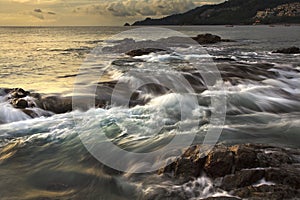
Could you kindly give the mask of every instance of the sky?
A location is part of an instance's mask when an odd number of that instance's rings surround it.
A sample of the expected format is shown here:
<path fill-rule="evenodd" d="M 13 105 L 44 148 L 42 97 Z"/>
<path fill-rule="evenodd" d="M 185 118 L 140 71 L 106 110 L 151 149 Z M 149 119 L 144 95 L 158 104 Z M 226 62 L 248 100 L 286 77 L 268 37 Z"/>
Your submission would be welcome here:
<path fill-rule="evenodd" d="M 177 13 L 181 13 L 201 5 L 219 3 L 224 0 L 0 0 L 0 26 L 62 26 L 66 25 L 73 26 L 115 26 L 122 25 L 127 22 L 132 23 L 137 20 L 141 20 L 147 17 L 157 18 Z"/>

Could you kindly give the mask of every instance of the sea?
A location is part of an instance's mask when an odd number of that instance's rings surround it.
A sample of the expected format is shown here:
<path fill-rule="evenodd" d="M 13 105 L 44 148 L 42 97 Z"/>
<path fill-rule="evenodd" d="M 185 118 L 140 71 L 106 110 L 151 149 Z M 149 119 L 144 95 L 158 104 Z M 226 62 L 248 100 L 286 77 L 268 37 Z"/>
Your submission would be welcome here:
<path fill-rule="evenodd" d="M 0 200 L 75 199 L 115 200 L 150 199 L 159 199 L 159 191 L 177 192 L 186 199 L 194 200 L 208 197 L 230 195 L 222 191 L 215 191 L 210 179 L 204 176 L 193 181 L 199 188 L 190 189 L 191 182 L 181 182 L 157 174 L 156 171 L 168 164 L 192 144 L 200 144 L 211 146 L 218 144 L 230 145 L 234 144 L 255 143 L 292 148 L 300 148 L 300 55 L 273 53 L 277 49 L 295 46 L 300 47 L 300 26 L 295 25 L 289 26 L 280 25 L 270 26 L 256 25 L 258 26 L 181 26 L 159 27 L 0 27 Z M 8 103 L 4 88 L 19 88 L 46 96 L 72 97 L 74 111 L 66 113 L 32 118 Z M 109 105 L 98 107 L 92 105 L 96 98 L 104 94 L 97 91 L 97 86 L 114 83 L 115 88 L 111 94 Z M 229 40 L 214 44 L 200 45 L 189 38 L 206 33 L 210 33 Z M 168 49 L 164 51 L 155 51 L 147 55 L 127 56 L 126 52 L 138 47 Z M 140 95 L 140 102 L 130 104 L 132 95 Z M 125 82 L 127 87 L 122 87 Z"/>

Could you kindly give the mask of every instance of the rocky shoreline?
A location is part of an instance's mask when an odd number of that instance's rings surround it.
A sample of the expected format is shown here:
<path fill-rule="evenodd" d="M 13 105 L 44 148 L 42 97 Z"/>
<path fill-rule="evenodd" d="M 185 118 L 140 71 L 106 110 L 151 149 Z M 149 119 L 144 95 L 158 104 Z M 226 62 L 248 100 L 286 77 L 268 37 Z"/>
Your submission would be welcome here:
<path fill-rule="evenodd" d="M 199 145 L 193 146 L 187 149 L 182 156 L 178 158 L 168 166 L 161 169 L 157 172 L 162 176 L 167 177 L 174 181 L 180 180 L 183 182 L 194 180 L 202 176 L 206 176 L 212 180 L 215 191 L 225 191 L 227 195 L 215 197 L 203 198 L 207 200 L 214 199 L 222 200 L 223 199 L 248 199 L 252 200 L 261 199 L 273 200 L 290 199 L 296 199 L 300 198 L 300 150 L 255 144 L 243 144 L 233 146 L 217 145 L 206 155 L 203 151 L 203 146 Z M 147 199 L 171 199 L 182 200 L 186 198 L 181 192 L 161 193 L 157 194 L 155 192 L 149 194 Z"/>

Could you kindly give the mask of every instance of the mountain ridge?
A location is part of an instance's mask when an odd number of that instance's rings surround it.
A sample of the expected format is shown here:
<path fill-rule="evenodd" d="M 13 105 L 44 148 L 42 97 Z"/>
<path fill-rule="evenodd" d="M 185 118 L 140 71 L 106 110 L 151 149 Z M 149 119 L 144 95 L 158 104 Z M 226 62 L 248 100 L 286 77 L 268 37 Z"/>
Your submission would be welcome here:
<path fill-rule="evenodd" d="M 261 20 L 256 17 L 258 12 L 262 12 L 269 9 L 270 10 L 284 4 L 299 3 L 300 6 L 300 0 L 263 0 L 265 1 L 257 0 L 230 0 L 219 4 L 207 5 L 200 6 L 188 11 L 184 13 L 176 14 L 157 19 L 146 18 L 146 19 L 142 21 L 138 21 L 132 24 L 133 26 L 150 25 L 225 25 L 229 24 L 236 25 L 247 25 L 257 23 L 265 24 L 284 23 L 300 23 L 300 10 L 296 10 L 296 16 L 290 16 L 290 12 L 294 12 L 292 7 L 291 11 L 287 11 L 286 15 L 280 16 L 269 16 L 266 18 Z"/>

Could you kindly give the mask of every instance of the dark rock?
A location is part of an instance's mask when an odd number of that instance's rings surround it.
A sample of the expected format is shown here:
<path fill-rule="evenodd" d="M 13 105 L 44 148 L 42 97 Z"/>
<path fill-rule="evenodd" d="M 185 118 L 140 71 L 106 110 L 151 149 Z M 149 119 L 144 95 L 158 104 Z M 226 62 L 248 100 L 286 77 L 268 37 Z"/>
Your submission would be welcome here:
<path fill-rule="evenodd" d="M 292 159 L 284 150 L 273 148 L 269 149 L 263 149 L 263 151 L 257 153 L 257 157 L 259 161 L 259 166 L 264 167 L 278 167 L 284 164 L 288 163 L 292 163 Z"/>
<path fill-rule="evenodd" d="M 60 114 L 73 111 L 72 110 L 72 98 L 70 97 L 62 97 L 54 96 L 50 96 L 48 97 L 42 98 L 39 103 L 40 104 L 42 109 L 53 112 L 53 113 Z"/>
<path fill-rule="evenodd" d="M 196 145 L 186 150 L 182 156 L 166 167 L 160 170 L 160 174 L 172 174 L 171 178 L 180 178 L 179 180 L 191 179 L 191 177 L 200 177 L 204 171 L 213 180 L 214 190 L 226 191 L 231 195 L 252 200 L 257 199 L 268 199 L 266 200 L 298 198 L 300 189 L 300 162 L 299 158 L 300 152 L 296 149 L 291 149 L 254 144 L 245 144 L 228 147 L 223 145 L 219 145 L 213 148 L 206 156 L 202 153 L 205 146 Z M 226 197 L 213 197 L 217 199 Z M 205 199 L 212 199 L 212 197 Z M 229 197 L 234 199 L 236 197 Z"/>
<path fill-rule="evenodd" d="M 300 52 L 300 48 L 296 47 L 291 47 L 287 48 L 284 48 L 273 51 L 272 53 L 276 53 L 289 54 L 299 54 Z"/>
<path fill-rule="evenodd" d="M 254 186 L 250 186 L 235 190 L 232 195 L 238 196 L 242 198 L 253 199 L 257 200 L 262 199 L 276 200 L 289 199 L 294 199 L 300 197 L 300 195 L 299 190 L 294 189 L 284 185 L 264 185 L 256 187 Z"/>
<path fill-rule="evenodd" d="M 143 62 L 143 60 L 139 59 L 129 58 L 125 58 L 123 59 L 119 59 L 112 61 L 112 63 L 111 64 L 116 66 L 125 67 L 133 67 L 131 66 L 135 63 Z"/>
<path fill-rule="evenodd" d="M 130 24 L 129 23 L 125 23 L 124 26 L 130 26 Z"/>
<path fill-rule="evenodd" d="M 232 62 L 237 60 L 231 58 L 225 57 L 217 57 L 212 59 L 215 61 L 220 62 Z"/>
<path fill-rule="evenodd" d="M 222 177 L 228 174 L 231 174 L 234 163 L 234 157 L 233 152 L 230 151 L 227 147 L 223 146 L 219 146 L 215 148 L 209 153 L 204 167 L 204 171 L 211 177 L 215 178 L 218 177 Z"/>
<path fill-rule="evenodd" d="M 234 197 L 229 197 L 223 196 L 225 197 L 219 196 L 221 197 L 210 197 L 202 199 L 203 200 L 240 200 L 240 198 Z"/>
<path fill-rule="evenodd" d="M 22 109 L 23 112 L 29 116 L 33 118 L 39 117 L 37 113 L 36 113 L 32 110 L 26 109 Z"/>
<path fill-rule="evenodd" d="M 132 57 L 138 56 L 147 55 L 151 53 L 161 52 L 162 51 L 167 51 L 163 49 L 153 48 L 144 48 L 140 49 L 132 50 L 126 53 L 126 55 L 128 55 Z"/>
<path fill-rule="evenodd" d="M 254 149 L 245 145 L 237 145 L 235 146 L 230 147 L 230 150 L 234 153 L 235 161 L 235 165 L 234 170 L 236 171 L 238 170 L 252 168 L 260 166 L 257 158 L 257 152 L 252 150 Z"/>
<path fill-rule="evenodd" d="M 13 106 L 17 108 L 24 109 L 28 107 L 28 102 L 26 100 L 22 99 L 14 99 L 12 102 Z"/>
<path fill-rule="evenodd" d="M 178 159 L 174 162 L 159 171 L 160 174 L 171 173 L 176 177 L 183 177 L 189 180 L 194 177 L 196 177 L 200 176 L 201 170 L 203 167 L 205 163 L 206 159 L 200 152 L 200 150 L 199 146 L 193 146 L 185 151 L 183 155 Z"/>
<path fill-rule="evenodd" d="M 192 39 L 193 39 L 199 43 L 200 44 L 212 44 L 217 43 L 222 41 L 221 37 L 216 35 L 213 35 L 208 33 L 206 34 L 202 34 L 195 36 L 197 37 L 192 37 Z"/>
<path fill-rule="evenodd" d="M 221 42 L 237 42 L 235 40 L 227 39 L 221 39 Z"/>
<path fill-rule="evenodd" d="M 22 98 L 27 96 L 31 93 L 30 92 L 23 90 L 25 89 L 20 88 L 17 88 L 13 89 L 10 91 L 9 92 L 12 98 Z"/>
<path fill-rule="evenodd" d="M 270 181 L 279 184 L 287 185 L 293 188 L 300 189 L 300 166 L 298 166 L 298 169 L 296 166 L 288 165 L 283 165 L 279 168 L 274 168 L 266 169 L 265 176 L 266 181 Z"/>
<path fill-rule="evenodd" d="M 235 174 L 231 175 L 227 175 L 223 178 L 221 186 L 221 188 L 227 191 L 229 191 L 234 189 L 252 185 L 263 179 L 265 172 L 264 174 L 264 170 L 258 170 L 245 170 L 239 171 Z"/>
<path fill-rule="evenodd" d="M 219 36 L 208 33 L 204 34 L 200 34 L 195 37 L 192 37 L 192 39 L 196 41 L 200 44 L 202 45 L 207 44 L 213 44 L 223 42 L 234 42 L 233 40 L 227 39 L 223 39 Z"/>

